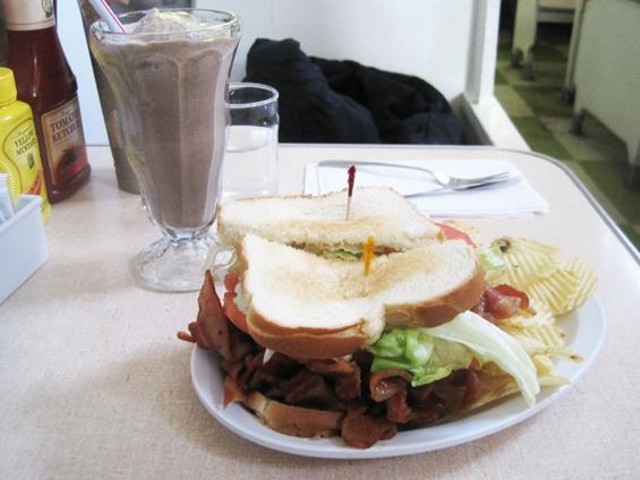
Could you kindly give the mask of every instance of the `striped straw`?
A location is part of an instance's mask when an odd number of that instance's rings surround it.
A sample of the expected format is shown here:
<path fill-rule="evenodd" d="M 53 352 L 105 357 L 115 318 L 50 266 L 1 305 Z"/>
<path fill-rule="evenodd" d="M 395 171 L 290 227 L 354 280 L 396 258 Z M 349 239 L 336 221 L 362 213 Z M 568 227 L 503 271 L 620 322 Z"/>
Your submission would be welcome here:
<path fill-rule="evenodd" d="M 108 5 L 106 0 L 89 0 L 90 3 L 98 13 L 103 20 L 109 25 L 111 31 L 125 33 L 125 29 L 113 11 Z"/>

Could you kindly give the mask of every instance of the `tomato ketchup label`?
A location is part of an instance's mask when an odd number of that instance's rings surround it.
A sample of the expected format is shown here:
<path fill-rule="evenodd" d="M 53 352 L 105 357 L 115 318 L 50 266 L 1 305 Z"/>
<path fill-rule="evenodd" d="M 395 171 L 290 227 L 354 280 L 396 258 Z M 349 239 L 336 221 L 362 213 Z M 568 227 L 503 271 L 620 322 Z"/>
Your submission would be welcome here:
<path fill-rule="evenodd" d="M 50 173 L 52 184 L 62 184 L 71 179 L 88 164 L 81 118 L 77 96 L 61 106 L 41 115 L 41 122 L 44 144 L 49 160 Z"/>

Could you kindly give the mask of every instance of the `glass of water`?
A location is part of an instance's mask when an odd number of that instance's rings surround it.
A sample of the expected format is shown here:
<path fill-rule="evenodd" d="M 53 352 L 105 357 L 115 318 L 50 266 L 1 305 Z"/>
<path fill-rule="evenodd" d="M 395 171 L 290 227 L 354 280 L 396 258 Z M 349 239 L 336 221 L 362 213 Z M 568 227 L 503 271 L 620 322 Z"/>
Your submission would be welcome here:
<path fill-rule="evenodd" d="M 273 195 L 277 192 L 277 160 L 279 119 L 278 114 L 278 92 L 270 86 L 256 83 L 232 83 L 229 89 L 229 100 L 230 122 L 223 166 L 223 183 L 222 194 L 223 200 L 242 197 Z"/>

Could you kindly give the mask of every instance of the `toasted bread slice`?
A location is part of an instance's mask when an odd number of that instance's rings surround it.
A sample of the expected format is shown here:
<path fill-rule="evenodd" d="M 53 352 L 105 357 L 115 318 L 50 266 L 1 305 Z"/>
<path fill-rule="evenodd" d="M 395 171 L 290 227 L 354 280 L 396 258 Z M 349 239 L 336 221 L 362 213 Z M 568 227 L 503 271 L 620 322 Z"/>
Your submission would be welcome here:
<path fill-rule="evenodd" d="M 243 403 L 253 410 L 262 423 L 276 431 L 289 435 L 301 437 L 330 437 L 339 432 L 344 413 L 294 406 L 275 401 L 256 391 L 252 391 Z"/>
<path fill-rule="evenodd" d="M 384 186 L 354 189 L 348 221 L 346 218 L 347 192 L 343 191 L 320 196 L 259 197 L 234 200 L 221 205 L 218 215 L 218 232 L 223 243 L 236 246 L 245 234 L 250 233 L 269 239 L 318 253 L 357 248 L 371 235 L 375 237 L 377 246 L 385 251 L 402 251 L 436 241 L 440 228 L 397 192 Z"/>
<path fill-rule="evenodd" d="M 246 235 L 241 243 L 239 254 L 242 283 L 241 303 L 245 305 L 249 332 L 256 341 L 265 347 L 293 357 L 310 358 L 330 358 L 349 354 L 374 342 L 386 328 L 401 326 L 436 326 L 446 322 L 476 304 L 484 289 L 484 273 L 472 249 L 460 241 L 435 243 L 408 251 L 375 257 L 369 275 L 365 276 L 362 262 L 345 262 L 325 258 L 252 235 Z"/>

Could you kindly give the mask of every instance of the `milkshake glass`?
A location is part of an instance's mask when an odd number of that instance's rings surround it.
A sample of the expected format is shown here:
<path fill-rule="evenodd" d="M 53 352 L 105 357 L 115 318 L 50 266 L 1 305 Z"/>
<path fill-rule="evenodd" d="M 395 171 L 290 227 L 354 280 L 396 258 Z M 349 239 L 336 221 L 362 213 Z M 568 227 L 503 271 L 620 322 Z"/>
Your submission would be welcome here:
<path fill-rule="evenodd" d="M 109 142 L 114 164 L 115 174 L 118 186 L 121 190 L 131 193 L 139 194 L 139 188 L 137 178 L 126 157 L 122 137 L 122 132 L 116 109 L 114 96 L 109 85 L 95 59 L 91 56 L 91 63 Z M 113 12 L 117 14 L 145 10 L 152 8 L 189 8 L 194 6 L 195 0 L 105 0 Z M 87 41 L 89 28 L 93 22 L 101 18 L 90 0 L 76 0 L 79 6 Z"/>
<path fill-rule="evenodd" d="M 127 33 L 111 31 L 104 21 L 95 22 L 90 29 L 90 48 L 114 93 L 124 136 L 124 144 L 128 159 L 138 179 L 144 207 L 151 221 L 161 229 L 163 237 L 145 248 L 134 261 L 134 272 L 143 285 L 160 291 L 189 291 L 199 289 L 202 283 L 205 259 L 214 241 L 209 229 L 214 222 L 221 189 L 221 171 L 229 118 L 227 106 L 229 73 L 240 36 L 240 20 L 231 13 L 200 9 L 152 10 L 145 12 L 135 12 L 118 16 Z"/>

